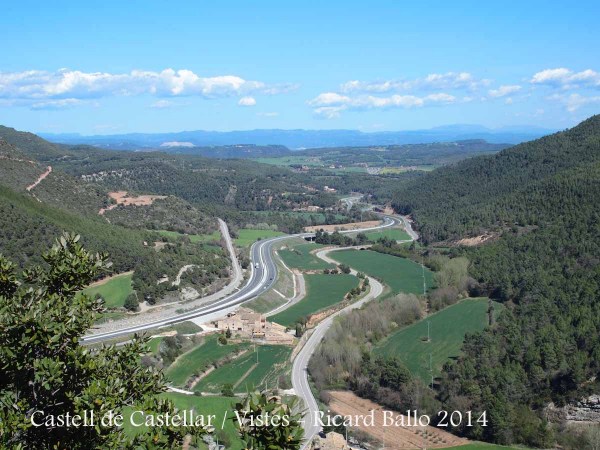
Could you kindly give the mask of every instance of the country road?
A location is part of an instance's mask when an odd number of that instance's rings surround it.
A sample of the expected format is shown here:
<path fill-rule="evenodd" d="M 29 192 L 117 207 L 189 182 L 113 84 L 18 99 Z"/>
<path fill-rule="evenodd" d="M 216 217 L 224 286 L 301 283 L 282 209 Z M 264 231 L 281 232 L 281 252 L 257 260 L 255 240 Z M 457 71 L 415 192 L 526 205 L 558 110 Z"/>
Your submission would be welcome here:
<path fill-rule="evenodd" d="M 310 387 L 307 367 L 310 359 L 335 319 L 340 315 L 361 307 L 366 303 L 380 296 L 383 291 L 383 285 L 373 277 L 368 277 L 370 285 L 370 291 L 364 298 L 348 306 L 326 318 L 313 329 L 312 333 L 294 360 L 292 370 L 292 385 L 295 392 L 304 402 L 305 410 L 303 421 L 304 434 L 305 440 L 301 449 L 308 448 L 313 438 L 318 434 L 321 429 L 316 419 L 319 412 L 319 407 Z M 318 258 L 330 263 L 337 264 L 339 263 L 327 256 L 330 252 L 348 249 L 353 247 L 340 247 L 321 250 L 315 254 Z M 407 232 L 413 241 L 419 236 L 412 228 L 409 220 L 404 217 L 400 217 L 405 226 Z M 351 273 L 356 275 L 357 271 L 351 268 Z"/>

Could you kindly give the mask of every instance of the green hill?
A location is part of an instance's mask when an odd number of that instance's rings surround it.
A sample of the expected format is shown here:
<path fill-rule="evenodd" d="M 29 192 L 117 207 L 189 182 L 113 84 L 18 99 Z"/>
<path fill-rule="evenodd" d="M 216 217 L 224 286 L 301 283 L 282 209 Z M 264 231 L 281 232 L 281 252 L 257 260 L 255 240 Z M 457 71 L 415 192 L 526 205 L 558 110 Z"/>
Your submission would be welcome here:
<path fill-rule="evenodd" d="M 492 156 L 477 157 L 433 172 L 398 190 L 394 206 L 400 212 L 413 215 L 426 242 L 451 240 L 490 231 L 497 237 L 485 245 L 473 248 L 459 248 L 451 251 L 467 256 L 471 261 L 470 273 L 480 282 L 481 291 L 508 305 L 496 327 L 467 338 L 463 348 L 463 356 L 446 369 L 441 391 L 449 409 L 467 404 L 475 411 L 487 410 L 493 421 L 482 433 L 486 440 L 502 443 L 519 442 L 530 446 L 549 447 L 552 440 L 541 419 L 541 409 L 551 401 L 559 405 L 579 400 L 582 396 L 599 392 L 600 350 L 600 236 L 600 116 L 594 116 L 572 129 L 513 147 Z M 463 430 L 468 436 L 474 430 Z"/>

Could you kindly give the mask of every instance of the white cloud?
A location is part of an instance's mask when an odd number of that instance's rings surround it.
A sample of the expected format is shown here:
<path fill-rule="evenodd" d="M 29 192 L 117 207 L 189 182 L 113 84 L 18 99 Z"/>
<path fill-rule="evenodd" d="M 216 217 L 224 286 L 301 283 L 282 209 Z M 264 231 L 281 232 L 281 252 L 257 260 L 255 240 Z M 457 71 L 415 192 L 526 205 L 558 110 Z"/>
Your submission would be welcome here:
<path fill-rule="evenodd" d="M 315 108 L 313 111 L 315 115 L 324 118 L 328 119 L 332 119 L 339 118 L 341 112 L 347 109 L 347 106 L 344 105 L 340 106 L 327 106 Z"/>
<path fill-rule="evenodd" d="M 486 79 L 477 79 L 471 74 L 467 72 L 449 72 L 441 74 L 430 74 L 423 78 L 419 78 L 408 80 L 363 81 L 358 80 L 354 80 L 343 83 L 340 87 L 340 91 L 344 93 L 359 92 L 367 92 L 378 93 L 417 90 L 464 89 L 475 90 L 482 86 L 486 86 L 490 84 L 490 80 Z"/>
<path fill-rule="evenodd" d="M 273 95 L 296 89 L 297 85 L 289 84 L 269 85 L 260 81 L 246 80 L 238 76 L 228 75 L 209 77 L 202 77 L 189 70 L 174 70 L 169 68 L 159 72 L 135 70 L 128 73 L 83 72 L 64 69 L 53 72 L 31 70 L 22 72 L 0 72 L 0 99 L 21 102 L 30 106 L 44 107 L 51 100 L 73 105 L 78 100 L 116 96 L 131 96 L 147 94 L 159 97 L 172 97 L 195 96 L 206 98 L 237 96 L 243 97 L 256 92 Z M 168 104 L 157 102 L 158 107 Z"/>
<path fill-rule="evenodd" d="M 585 88 L 600 88 L 600 73 L 590 69 L 579 72 L 575 72 L 566 68 L 557 68 L 553 69 L 547 69 L 534 74 L 530 81 L 533 84 L 554 86 L 555 87 L 560 87 L 564 89 Z"/>
<path fill-rule="evenodd" d="M 240 98 L 240 99 L 238 103 L 239 106 L 247 106 L 245 107 L 251 106 L 255 106 L 257 102 L 256 102 L 255 98 L 248 96 L 247 96 Z"/>
<path fill-rule="evenodd" d="M 347 103 L 351 101 L 351 97 L 344 96 L 334 92 L 326 92 L 320 94 L 316 97 L 308 102 L 310 106 L 323 106 L 330 105 Z"/>
<path fill-rule="evenodd" d="M 31 109 L 38 110 L 52 110 L 65 109 L 76 106 L 80 105 L 85 102 L 78 99 L 69 98 L 63 99 L 42 101 L 36 102 L 31 104 Z"/>
<path fill-rule="evenodd" d="M 326 92 L 319 95 L 306 103 L 314 107 L 314 113 L 319 116 L 327 118 L 335 118 L 339 117 L 341 112 L 347 110 L 376 109 L 401 108 L 407 108 L 420 107 L 428 105 L 445 104 L 455 103 L 457 100 L 455 96 L 445 93 L 439 93 L 431 94 L 421 97 L 413 95 L 399 95 L 397 94 L 385 97 L 369 95 L 360 95 L 355 97 L 343 95 L 332 92 Z"/>
<path fill-rule="evenodd" d="M 584 96 L 580 94 L 575 93 L 567 96 L 565 95 L 559 95 L 557 94 L 549 97 L 550 100 L 554 100 L 564 104 L 568 112 L 575 112 L 580 108 L 589 105 L 596 104 L 600 104 L 600 96 Z"/>
<path fill-rule="evenodd" d="M 504 97 L 511 94 L 515 93 L 522 89 L 523 88 L 519 85 L 501 85 L 498 89 L 494 89 L 487 91 L 490 96 L 490 97 L 497 98 Z"/>

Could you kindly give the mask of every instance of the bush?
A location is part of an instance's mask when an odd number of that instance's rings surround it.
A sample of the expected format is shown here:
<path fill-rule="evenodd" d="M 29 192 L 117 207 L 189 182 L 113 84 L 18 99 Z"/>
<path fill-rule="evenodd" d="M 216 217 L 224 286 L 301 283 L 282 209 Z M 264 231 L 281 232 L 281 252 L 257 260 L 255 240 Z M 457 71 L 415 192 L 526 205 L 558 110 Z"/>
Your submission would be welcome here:
<path fill-rule="evenodd" d="M 129 294 L 125 300 L 124 304 L 124 308 L 128 310 L 128 311 L 135 312 L 139 310 L 139 303 L 137 295 L 137 292 L 134 291 Z"/>

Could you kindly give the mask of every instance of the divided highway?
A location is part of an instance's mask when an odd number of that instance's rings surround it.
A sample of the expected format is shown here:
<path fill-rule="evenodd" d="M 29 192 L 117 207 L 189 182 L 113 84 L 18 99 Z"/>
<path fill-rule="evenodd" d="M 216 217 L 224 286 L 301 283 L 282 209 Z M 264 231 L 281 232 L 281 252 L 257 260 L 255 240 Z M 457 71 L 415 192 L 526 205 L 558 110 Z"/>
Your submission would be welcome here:
<path fill-rule="evenodd" d="M 82 339 L 85 344 L 96 343 L 129 335 L 185 321 L 191 319 L 206 316 L 231 309 L 254 298 L 272 286 L 277 276 L 277 267 L 273 259 L 272 249 L 274 244 L 282 240 L 297 237 L 312 237 L 314 233 L 300 233 L 302 234 L 288 235 L 262 240 L 254 243 L 250 249 L 251 269 L 249 280 L 240 290 L 208 305 L 198 308 L 186 313 L 176 314 L 168 318 L 139 325 L 127 327 L 114 331 L 88 335 Z M 396 225 L 401 222 L 398 218 L 391 216 L 383 216 L 383 222 L 378 226 L 356 230 L 346 231 L 341 233 L 351 233 L 381 229 Z"/>

